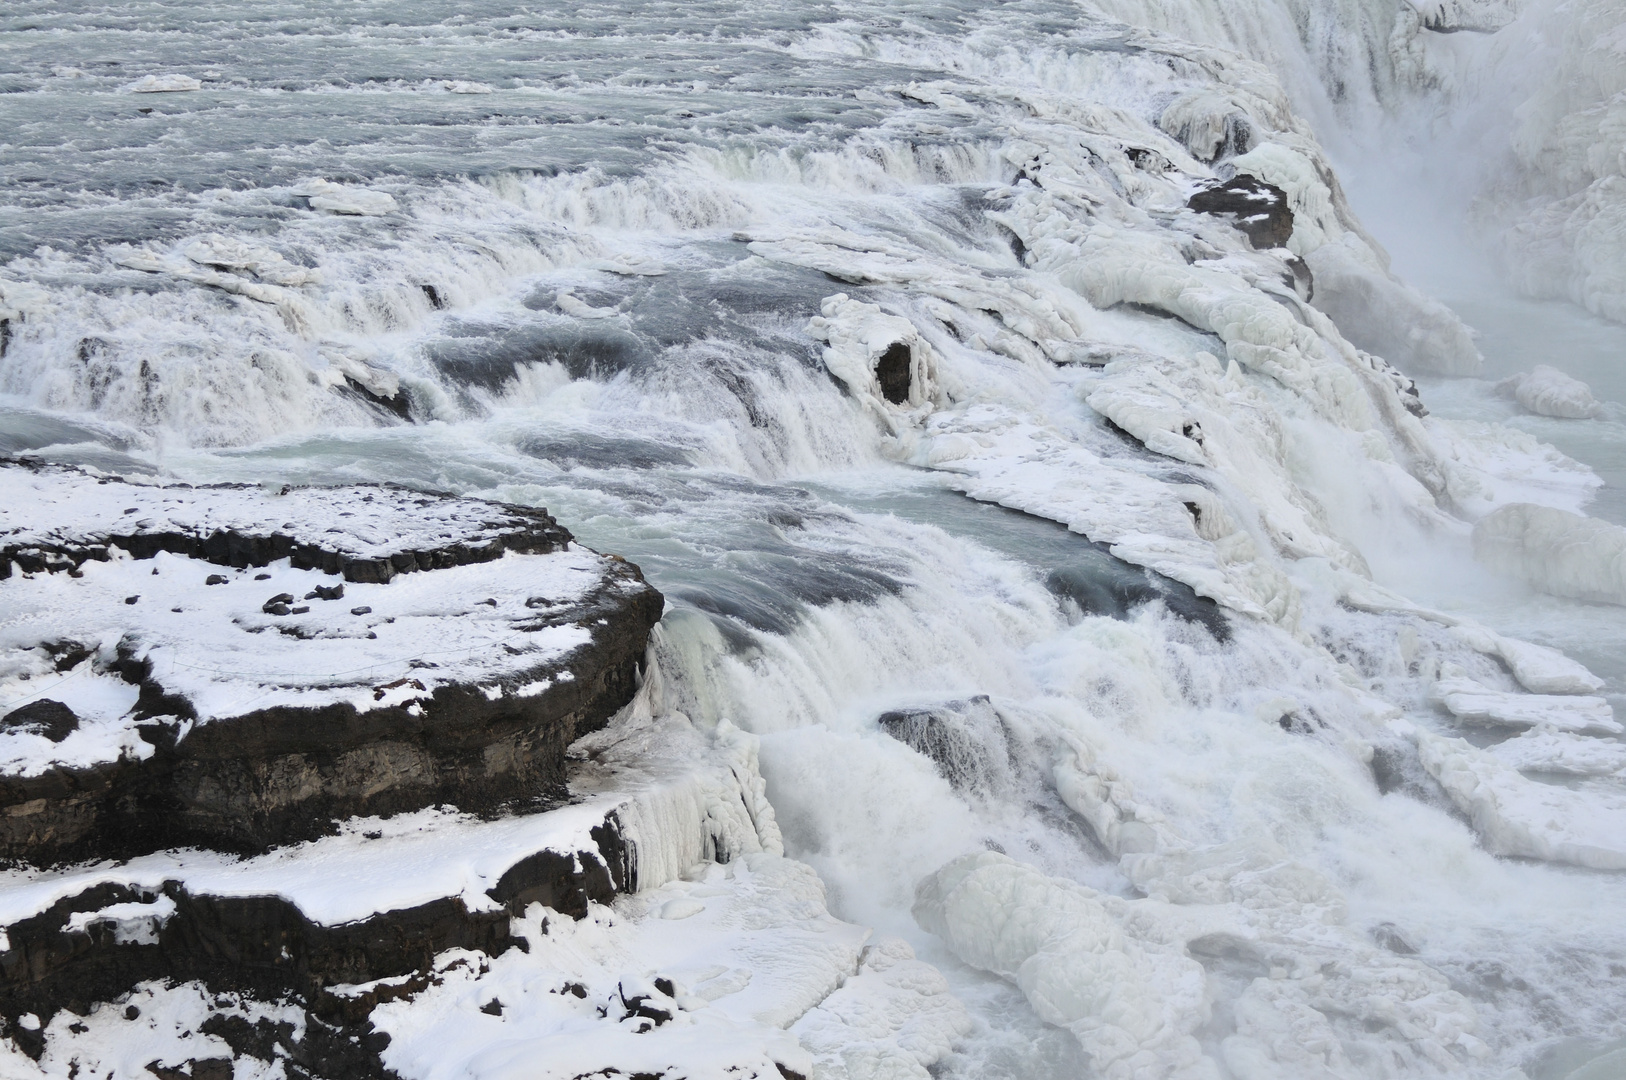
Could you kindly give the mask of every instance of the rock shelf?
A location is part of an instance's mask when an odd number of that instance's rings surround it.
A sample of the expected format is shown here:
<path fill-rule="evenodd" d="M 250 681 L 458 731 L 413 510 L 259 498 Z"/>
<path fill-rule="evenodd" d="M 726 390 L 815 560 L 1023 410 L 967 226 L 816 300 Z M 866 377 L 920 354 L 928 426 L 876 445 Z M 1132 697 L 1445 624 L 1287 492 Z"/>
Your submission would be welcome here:
<path fill-rule="evenodd" d="M 518 799 L 544 802 L 562 792 L 564 749 L 628 702 L 662 598 L 629 562 L 583 550 L 545 511 L 386 488 L 267 490 L 130 484 L 67 469 L 2 467 L 0 630 L 0 857 L 36 862 L 136 855 L 184 843 L 243 853 L 324 835 L 338 818 L 405 812 L 443 803 L 485 813 Z"/>

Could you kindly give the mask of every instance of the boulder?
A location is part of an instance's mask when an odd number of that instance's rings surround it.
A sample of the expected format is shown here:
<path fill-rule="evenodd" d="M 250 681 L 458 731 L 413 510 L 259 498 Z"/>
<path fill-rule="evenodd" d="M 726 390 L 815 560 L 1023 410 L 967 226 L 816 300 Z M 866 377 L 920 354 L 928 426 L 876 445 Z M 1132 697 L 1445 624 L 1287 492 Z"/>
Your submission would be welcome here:
<path fill-rule="evenodd" d="M 1250 175 L 1240 173 L 1231 179 L 1199 190 L 1188 199 L 1187 207 L 1198 212 L 1225 217 L 1246 235 L 1256 249 L 1284 248 L 1293 232 L 1294 215 L 1285 192 L 1280 188 Z"/>

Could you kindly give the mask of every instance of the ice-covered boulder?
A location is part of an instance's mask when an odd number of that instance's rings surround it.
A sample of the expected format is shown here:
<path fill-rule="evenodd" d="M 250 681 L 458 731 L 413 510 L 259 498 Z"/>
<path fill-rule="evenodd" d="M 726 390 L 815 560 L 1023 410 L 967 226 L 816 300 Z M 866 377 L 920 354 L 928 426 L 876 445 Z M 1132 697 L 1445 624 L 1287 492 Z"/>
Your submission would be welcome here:
<path fill-rule="evenodd" d="M 344 215 L 365 216 L 380 216 L 396 211 L 399 205 L 390 194 L 352 185 L 344 185 L 318 178 L 305 181 L 294 188 L 294 194 L 306 197 L 312 208 Z"/>
<path fill-rule="evenodd" d="M 883 412 L 916 410 L 931 403 L 935 395 L 935 358 L 930 347 L 908 319 L 884 313 L 879 305 L 862 302 L 840 292 L 822 301 L 820 314 L 809 321 L 808 331 L 814 338 L 828 343 L 822 354 L 827 368 L 852 394 Z"/>
<path fill-rule="evenodd" d="M 1587 384 L 1547 365 L 1538 365 L 1531 371 L 1518 373 L 1495 384 L 1497 391 L 1504 396 L 1512 398 L 1529 411 L 1546 416 L 1577 419 L 1592 418 L 1598 415 L 1601 407 Z"/>
<path fill-rule="evenodd" d="M 1134 905 L 1069 881 L 1049 877 L 1002 854 L 988 852 L 960 857 L 920 883 L 913 912 L 923 927 L 939 935 L 967 963 L 1014 980 L 1042 1019 L 1073 1031 L 1103 1078 L 1214 1076 L 1193 1033 L 1207 1018 L 1208 1007 L 1203 966 L 1186 954 L 1182 944 L 1159 940 L 1148 919 L 1136 919 L 1127 909 Z"/>
<path fill-rule="evenodd" d="M 128 856 L 183 840 L 243 851 L 321 835 L 335 817 L 408 811 L 443 802 L 481 810 L 559 790 L 565 746 L 630 700 L 649 634 L 664 602 L 633 565 L 583 549 L 542 510 L 380 487 L 287 490 L 126 483 L 65 468 L 0 468 L 0 613 L 0 854 L 47 861 L 76 854 Z M 46 698 L 71 717 L 38 717 Z"/>
<path fill-rule="evenodd" d="M 1626 604 L 1626 529 L 1584 515 L 1528 503 L 1513 503 L 1497 509 L 1474 525 L 1473 546 L 1478 559 L 1501 571 L 1523 579 L 1536 588 L 1554 595 L 1615 604 Z"/>
<path fill-rule="evenodd" d="M 127 87 L 131 93 L 155 93 L 196 91 L 201 89 L 201 82 L 197 79 L 183 74 L 174 73 L 162 75 L 148 74 Z"/>

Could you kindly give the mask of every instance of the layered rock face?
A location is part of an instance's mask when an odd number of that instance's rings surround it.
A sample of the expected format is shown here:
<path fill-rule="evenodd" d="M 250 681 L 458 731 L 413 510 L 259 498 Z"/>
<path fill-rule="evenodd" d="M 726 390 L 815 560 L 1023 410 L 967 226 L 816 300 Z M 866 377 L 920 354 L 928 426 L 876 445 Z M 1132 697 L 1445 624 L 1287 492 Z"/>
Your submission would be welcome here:
<path fill-rule="evenodd" d="M 413 976 L 450 948 L 499 955 L 511 945 L 509 920 L 535 902 L 576 917 L 637 883 L 637 857 L 620 821 L 631 795 L 574 796 L 566 786 L 566 749 L 632 700 L 663 599 L 630 562 L 582 549 L 545 511 L 384 487 L 289 490 L 129 483 L 65 467 L 0 464 L 0 853 L 13 867 L 0 873 L 0 1015 L 15 1046 L 37 1058 L 47 1048 L 43 1025 L 63 1007 L 82 1015 L 150 980 L 188 980 L 265 999 L 292 993 L 312 1011 L 287 1029 L 218 1010 L 211 1019 L 231 1044 L 260 1045 L 297 1075 L 383 1075 L 366 1017 L 378 993 L 335 997 L 331 987 Z M 221 1068 L 201 1060 L 169 1072 L 195 1078 Z"/>

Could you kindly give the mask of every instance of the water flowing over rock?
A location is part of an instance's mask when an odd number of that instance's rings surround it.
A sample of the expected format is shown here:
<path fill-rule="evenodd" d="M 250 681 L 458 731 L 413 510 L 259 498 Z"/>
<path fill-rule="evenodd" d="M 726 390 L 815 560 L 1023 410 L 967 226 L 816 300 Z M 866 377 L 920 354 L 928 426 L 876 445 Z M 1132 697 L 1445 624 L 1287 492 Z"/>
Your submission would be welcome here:
<path fill-rule="evenodd" d="M 0 47 L 0 583 L 0 1076 L 8 1080 L 955 1080 L 1097 1076 L 1122 1080 L 1547 1080 L 1607 1064 L 1626 1004 L 1620 708 L 1626 640 L 1610 546 L 1620 512 L 1614 327 L 1495 291 L 1447 226 L 1490 226 L 1524 287 L 1609 306 L 1613 12 L 1588 0 L 1068 0 L 560 5 L 247 10 L 213 1 L 100 10 L 23 0 Z"/>

